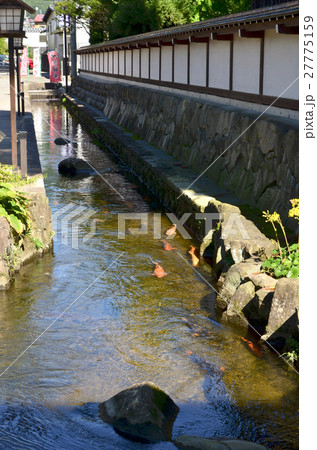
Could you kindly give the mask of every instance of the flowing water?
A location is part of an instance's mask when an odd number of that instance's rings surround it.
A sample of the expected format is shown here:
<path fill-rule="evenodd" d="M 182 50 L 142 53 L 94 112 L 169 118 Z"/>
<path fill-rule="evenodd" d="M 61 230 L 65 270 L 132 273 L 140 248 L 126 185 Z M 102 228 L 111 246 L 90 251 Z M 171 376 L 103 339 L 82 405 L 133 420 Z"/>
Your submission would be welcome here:
<path fill-rule="evenodd" d="M 261 348 L 262 356 L 254 353 L 241 339 L 241 335 L 218 321 L 210 305 L 213 299 L 212 290 L 202 278 L 211 279 L 206 265 L 196 273 L 191 266 L 188 251 L 190 244 L 197 245 L 195 241 L 176 236 L 172 242 L 176 250 L 162 251 L 160 240 L 153 238 L 153 214 L 163 210 L 154 197 L 145 192 L 123 165 L 110 154 L 94 145 L 87 134 L 60 105 L 35 104 L 34 119 L 46 189 L 57 225 L 53 251 L 22 269 L 9 290 L 0 292 L 0 373 L 17 360 L 0 378 L 0 448 L 9 449 L 152 449 L 176 449 L 170 442 L 148 445 L 126 441 L 98 418 L 97 404 L 136 382 L 152 381 L 168 393 L 180 408 L 173 430 L 173 435 L 225 436 L 256 441 L 275 449 L 296 449 L 298 436 L 298 375 L 278 357 L 265 348 Z M 58 162 L 71 154 L 86 158 L 103 174 L 85 178 L 63 178 L 57 172 Z M 125 239 L 118 239 L 118 213 L 136 213 L 149 214 L 149 233 L 139 236 L 128 230 Z M 168 274 L 160 279 L 151 275 L 154 267 L 152 261 L 159 261 Z M 76 145 L 56 146 L 53 140 L 62 134 L 74 140 Z M 67 207 L 75 211 L 73 219 L 68 216 L 69 226 L 62 222 Z M 162 215 L 162 231 L 170 226 L 168 219 Z M 71 241 L 71 223 L 74 237 L 78 228 L 78 240 Z M 127 228 L 138 227 L 138 222 L 130 221 Z M 91 214 L 89 221 L 83 216 Z"/>

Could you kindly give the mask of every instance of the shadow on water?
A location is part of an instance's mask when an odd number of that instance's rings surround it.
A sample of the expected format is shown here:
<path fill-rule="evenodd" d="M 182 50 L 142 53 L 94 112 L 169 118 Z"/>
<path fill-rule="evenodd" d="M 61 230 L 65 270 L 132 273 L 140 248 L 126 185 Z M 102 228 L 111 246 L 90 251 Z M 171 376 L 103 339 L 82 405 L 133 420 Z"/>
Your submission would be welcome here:
<path fill-rule="evenodd" d="M 34 263 L 23 267 L 9 290 L 0 292 L 0 372 L 6 371 L 0 379 L 0 448 L 26 449 L 79 448 L 136 449 L 147 448 L 164 449 L 175 448 L 171 442 L 149 445 L 127 442 L 99 419 L 96 405 L 136 382 L 152 381 L 169 394 L 181 409 L 173 428 L 174 435 L 193 434 L 206 437 L 225 436 L 256 441 L 275 449 L 297 449 L 298 419 L 297 377 L 284 362 L 265 348 L 261 348 L 261 357 L 253 353 L 237 332 L 219 323 L 213 309 L 214 296 L 210 289 L 191 268 L 188 249 L 198 243 L 176 235 L 172 242 L 178 250 L 164 251 L 159 239 L 153 239 L 153 214 L 164 210 L 158 201 L 127 175 L 127 169 L 110 155 L 92 144 L 89 135 L 58 105 L 41 105 L 33 112 L 43 170 L 46 175 L 45 185 L 52 212 L 58 218 L 53 251 Z M 58 163 L 64 158 L 73 155 L 86 158 L 98 169 L 111 169 L 103 172 L 104 179 L 94 176 L 83 179 L 62 178 L 57 172 Z M 135 235 L 128 228 L 138 228 L 141 223 L 132 220 L 127 227 L 125 239 L 118 239 L 118 213 L 139 212 L 149 213 L 149 234 Z M 72 222 L 62 228 L 60 210 L 71 204 L 72 208 L 83 207 L 93 213 L 90 221 L 79 222 L 77 246 L 72 245 Z M 76 148 L 55 145 L 53 140 L 61 134 L 77 142 Z M 168 275 L 160 279 L 151 275 L 154 267 L 152 261 L 158 261 Z M 162 214 L 162 231 L 170 226 L 168 219 Z M 204 265 L 199 269 L 206 279 L 210 276 Z M 72 135 L 66 135 L 66 117 L 68 117 L 68 131 Z M 93 220 L 94 227 L 89 239 L 84 240 L 91 231 Z"/>

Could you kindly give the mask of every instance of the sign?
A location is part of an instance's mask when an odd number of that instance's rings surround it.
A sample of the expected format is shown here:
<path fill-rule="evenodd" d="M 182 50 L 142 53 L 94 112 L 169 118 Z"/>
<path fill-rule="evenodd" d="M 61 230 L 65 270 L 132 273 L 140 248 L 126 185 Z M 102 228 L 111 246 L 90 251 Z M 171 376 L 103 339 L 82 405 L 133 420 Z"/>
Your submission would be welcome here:
<path fill-rule="evenodd" d="M 58 54 L 56 51 L 52 51 L 47 53 L 48 58 L 50 74 L 50 81 L 53 82 L 61 82 L 60 66 Z"/>
<path fill-rule="evenodd" d="M 21 60 L 20 75 L 23 76 L 28 76 L 29 71 L 28 56 L 28 51 L 27 47 L 24 47 L 23 50 Z"/>
<path fill-rule="evenodd" d="M 38 77 L 42 76 L 41 75 L 41 66 L 40 53 L 40 49 L 38 48 L 34 48 L 33 53 L 33 76 Z"/>

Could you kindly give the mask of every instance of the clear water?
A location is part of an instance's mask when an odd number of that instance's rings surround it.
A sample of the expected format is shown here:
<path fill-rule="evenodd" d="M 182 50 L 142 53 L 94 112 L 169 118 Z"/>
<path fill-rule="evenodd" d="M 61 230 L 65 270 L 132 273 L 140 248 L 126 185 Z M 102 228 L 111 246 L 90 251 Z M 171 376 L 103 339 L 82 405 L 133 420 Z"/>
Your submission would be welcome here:
<path fill-rule="evenodd" d="M 198 245 L 177 235 L 172 244 L 178 249 L 164 252 L 159 241 L 151 234 L 138 236 L 127 233 L 126 239 L 118 239 L 118 213 L 137 212 L 156 213 L 162 210 L 158 202 L 140 187 L 120 162 L 116 162 L 109 153 L 96 147 L 81 126 L 74 121 L 60 105 L 35 104 L 34 119 L 47 193 L 52 211 L 56 214 L 67 205 L 80 206 L 94 213 L 96 229 L 92 237 L 84 242 L 84 238 L 90 230 L 91 221 L 78 224 L 78 249 L 71 247 L 70 228 L 63 228 L 59 219 L 54 240 L 54 250 L 39 260 L 22 268 L 8 292 L 0 292 L 0 372 L 4 371 L 21 353 L 26 352 L 0 377 L 0 449 L 142 449 L 176 449 L 170 442 L 148 445 L 126 441 L 98 418 L 97 404 L 136 382 L 150 381 L 155 383 L 170 395 L 180 408 L 173 430 L 173 435 L 189 434 L 207 437 L 222 436 L 256 441 L 275 449 L 296 449 L 298 436 L 298 375 L 267 349 L 262 348 L 262 358 L 252 352 L 240 338 L 240 334 L 218 322 L 212 310 L 206 307 L 206 296 L 212 297 L 212 290 L 191 267 L 188 252 L 190 244 Z M 72 154 L 86 158 L 104 175 L 80 179 L 67 179 L 57 173 L 58 162 Z M 78 142 L 74 149 L 69 146 L 55 146 L 54 139 L 62 134 Z M 153 266 L 151 260 L 159 261 L 168 275 L 160 279 L 152 276 Z M 202 276 L 209 280 L 208 265 L 198 269 Z M 162 231 L 170 226 L 170 222 L 163 216 Z"/>

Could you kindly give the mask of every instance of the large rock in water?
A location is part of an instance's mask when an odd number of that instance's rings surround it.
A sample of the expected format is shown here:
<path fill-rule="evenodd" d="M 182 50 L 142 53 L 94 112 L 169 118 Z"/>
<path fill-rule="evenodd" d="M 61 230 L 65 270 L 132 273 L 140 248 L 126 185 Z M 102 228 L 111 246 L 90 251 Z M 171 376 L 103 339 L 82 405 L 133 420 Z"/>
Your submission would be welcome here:
<path fill-rule="evenodd" d="M 69 157 L 61 161 L 58 166 L 58 171 L 63 175 L 73 176 L 78 175 L 82 175 L 87 176 L 91 175 L 95 173 L 95 171 L 91 165 L 90 165 L 84 160 L 77 158 L 73 157 Z"/>
<path fill-rule="evenodd" d="M 159 388 L 152 383 L 147 382 L 136 384 L 125 390 L 120 392 L 105 402 L 99 404 L 99 412 L 102 420 L 112 425 L 118 433 L 130 439 L 148 443 L 169 440 L 171 436 L 172 427 L 179 410 L 177 406 L 170 397 Z"/>
<path fill-rule="evenodd" d="M 59 137 L 55 139 L 54 142 L 57 145 L 65 145 L 71 142 L 70 140 L 66 138 Z"/>

